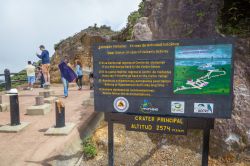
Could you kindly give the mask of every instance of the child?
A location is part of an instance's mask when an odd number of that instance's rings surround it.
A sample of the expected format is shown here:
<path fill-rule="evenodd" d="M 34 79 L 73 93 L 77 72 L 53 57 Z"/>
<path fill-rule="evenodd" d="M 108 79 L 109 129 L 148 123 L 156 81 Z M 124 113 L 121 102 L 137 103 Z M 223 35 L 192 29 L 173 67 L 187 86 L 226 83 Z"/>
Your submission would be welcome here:
<path fill-rule="evenodd" d="M 28 88 L 26 89 L 31 90 L 33 89 L 33 85 L 35 82 L 35 68 L 32 64 L 31 61 L 28 61 L 28 65 L 25 67 L 27 75 L 28 81 Z"/>

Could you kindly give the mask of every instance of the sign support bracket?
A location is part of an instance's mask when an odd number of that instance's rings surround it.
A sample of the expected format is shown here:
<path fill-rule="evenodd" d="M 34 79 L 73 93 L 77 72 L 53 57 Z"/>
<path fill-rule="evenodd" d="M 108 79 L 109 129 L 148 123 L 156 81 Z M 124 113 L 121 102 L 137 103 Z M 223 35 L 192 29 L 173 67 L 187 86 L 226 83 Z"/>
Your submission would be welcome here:
<path fill-rule="evenodd" d="M 113 124 L 114 124 L 112 120 L 108 120 L 108 165 L 110 166 L 114 166 L 114 139 Z"/>
<path fill-rule="evenodd" d="M 208 119 L 206 119 L 205 125 L 203 129 L 203 142 L 202 157 L 202 166 L 208 166 L 208 162 L 209 150 L 209 146 L 210 130 L 210 120 Z"/>

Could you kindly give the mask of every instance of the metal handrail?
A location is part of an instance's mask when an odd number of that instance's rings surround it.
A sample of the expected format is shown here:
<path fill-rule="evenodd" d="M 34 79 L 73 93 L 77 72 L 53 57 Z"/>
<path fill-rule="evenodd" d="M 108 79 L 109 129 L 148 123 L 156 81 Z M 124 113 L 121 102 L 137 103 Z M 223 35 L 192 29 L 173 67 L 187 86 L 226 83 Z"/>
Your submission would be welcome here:
<path fill-rule="evenodd" d="M 26 75 L 26 73 L 10 73 L 10 75 Z M 5 76 L 5 74 L 0 74 L 0 76 Z"/>

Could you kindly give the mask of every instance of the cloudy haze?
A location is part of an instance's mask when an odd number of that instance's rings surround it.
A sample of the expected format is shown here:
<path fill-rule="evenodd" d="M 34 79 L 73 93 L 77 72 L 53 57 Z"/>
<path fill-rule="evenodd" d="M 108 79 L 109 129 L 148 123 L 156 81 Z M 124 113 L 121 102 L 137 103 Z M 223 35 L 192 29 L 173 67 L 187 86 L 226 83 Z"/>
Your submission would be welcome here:
<path fill-rule="evenodd" d="M 40 44 L 44 44 L 52 55 L 54 51 L 53 48 L 54 44 L 65 38 L 74 34 L 82 30 L 95 23 L 99 25 L 105 24 L 112 27 L 113 30 L 119 30 L 126 25 L 126 19 L 130 12 L 137 10 L 140 0 L 1 0 L 0 3 L 0 73 L 3 73 L 4 68 L 8 68 L 12 70 L 12 72 L 19 72 L 26 64 L 26 60 L 36 61 L 38 60 L 35 55 Z"/>

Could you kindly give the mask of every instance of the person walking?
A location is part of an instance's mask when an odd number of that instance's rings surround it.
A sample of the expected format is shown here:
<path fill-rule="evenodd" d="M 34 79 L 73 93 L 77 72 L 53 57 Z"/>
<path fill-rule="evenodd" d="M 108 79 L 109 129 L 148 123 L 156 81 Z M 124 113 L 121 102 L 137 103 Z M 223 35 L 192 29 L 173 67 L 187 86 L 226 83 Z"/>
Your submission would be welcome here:
<path fill-rule="evenodd" d="M 46 49 L 45 51 L 45 47 L 46 46 L 42 45 L 39 47 L 42 52 L 40 56 L 38 53 L 36 53 L 37 57 L 41 59 L 42 61 L 42 70 L 45 82 L 44 86 L 45 85 L 49 85 L 50 83 L 50 60 L 49 53 Z"/>
<path fill-rule="evenodd" d="M 82 65 L 80 61 L 77 61 L 76 63 L 76 67 L 75 71 L 77 76 L 76 82 L 78 86 L 78 90 L 81 90 L 82 88 L 82 83 L 83 85 L 82 81 L 83 75 Z"/>
<path fill-rule="evenodd" d="M 68 64 L 68 60 L 66 56 L 65 58 L 58 66 L 61 74 L 61 78 L 64 88 L 64 97 L 67 98 L 68 96 L 68 92 L 69 82 L 72 82 L 76 80 L 77 76 L 75 72 L 66 64 Z"/>
<path fill-rule="evenodd" d="M 37 80 L 41 81 L 40 82 L 40 88 L 43 88 L 43 86 L 45 82 L 44 78 L 41 67 L 39 65 L 37 68 L 37 74 L 38 72 L 37 76 Z"/>
<path fill-rule="evenodd" d="M 25 68 L 27 74 L 28 84 L 28 88 L 26 89 L 30 90 L 33 90 L 33 85 L 35 82 L 35 66 L 32 65 L 31 61 L 28 61 L 28 64 Z"/>

